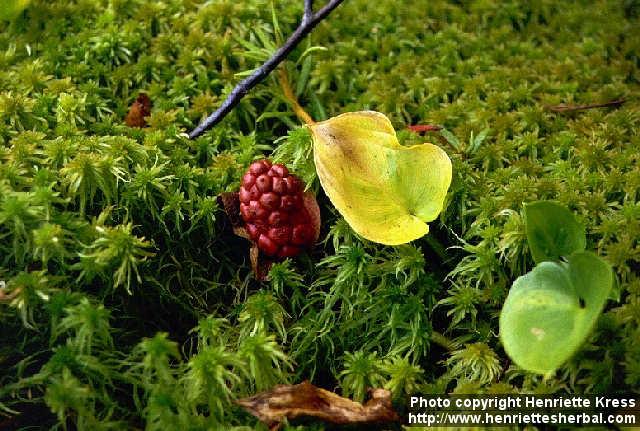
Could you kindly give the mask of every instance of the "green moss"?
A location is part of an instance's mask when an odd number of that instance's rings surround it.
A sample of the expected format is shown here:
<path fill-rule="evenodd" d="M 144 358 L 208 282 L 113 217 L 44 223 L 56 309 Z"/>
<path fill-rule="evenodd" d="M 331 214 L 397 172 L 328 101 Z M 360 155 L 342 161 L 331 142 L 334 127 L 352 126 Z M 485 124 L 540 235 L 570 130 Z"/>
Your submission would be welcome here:
<path fill-rule="evenodd" d="M 324 221 L 319 245 L 310 255 L 272 267 L 270 280 L 259 284 L 251 275 L 245 242 L 231 234 L 214 196 L 236 188 L 249 162 L 267 155 L 287 164 L 318 192 L 308 133 L 298 125 L 273 76 L 253 90 L 219 126 L 193 142 L 183 135 L 222 101 L 243 73 L 256 67 L 297 24 L 303 3 L 273 2 L 262 1 L 31 1 L 25 10 L 0 26 L 0 279 L 6 282 L 0 306 L 0 412 L 40 407 L 49 417 L 14 416 L 15 426 L 174 429 L 229 429 L 258 423 L 229 401 L 277 383 L 308 380 L 361 398 L 368 383 L 388 387 L 401 404 L 402 394 L 420 392 L 637 392 L 639 383 L 640 223 L 640 112 L 638 108 L 640 35 L 636 2 L 597 1 L 565 4 L 544 0 L 535 2 L 445 1 L 386 2 L 346 1 L 292 54 L 286 66 L 301 103 L 317 121 L 347 111 L 374 109 L 389 115 L 405 144 L 423 140 L 402 130 L 409 124 L 439 123 L 447 130 L 424 138 L 445 148 L 454 163 L 454 178 L 445 210 L 429 236 L 402 247 L 382 247 L 357 237 L 322 194 L 318 196 Z M 498 314 L 511 282 L 534 266 L 523 234 L 522 205 L 538 199 L 554 199 L 569 207 L 587 227 L 588 246 L 613 264 L 619 284 L 587 345 L 552 378 L 543 380 L 510 366 L 497 337 Z M 126 127 L 123 116 L 141 91 L 154 101 L 148 129 Z M 620 109 L 596 109 L 568 114 L 552 113 L 546 105 L 604 102 L 618 98 L 628 100 Z M 321 423 L 292 429 L 322 429 Z M 328 48 L 307 51 L 315 43 Z"/>

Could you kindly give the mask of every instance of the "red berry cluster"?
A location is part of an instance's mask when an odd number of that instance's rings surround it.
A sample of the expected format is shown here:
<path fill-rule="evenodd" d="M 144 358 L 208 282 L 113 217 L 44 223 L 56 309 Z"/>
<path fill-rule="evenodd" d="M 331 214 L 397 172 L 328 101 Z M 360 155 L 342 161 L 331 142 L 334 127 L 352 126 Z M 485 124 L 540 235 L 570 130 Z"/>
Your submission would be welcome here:
<path fill-rule="evenodd" d="M 298 178 L 288 172 L 287 168 L 280 164 L 272 164 L 267 159 L 253 162 L 243 177 L 239 195 L 241 216 L 246 224 L 246 229 L 252 240 L 256 242 L 259 249 L 267 255 L 282 258 L 295 256 L 300 253 L 302 249 L 313 245 L 314 237 L 314 231 L 311 218 L 304 205 L 303 196 L 303 184 Z"/>

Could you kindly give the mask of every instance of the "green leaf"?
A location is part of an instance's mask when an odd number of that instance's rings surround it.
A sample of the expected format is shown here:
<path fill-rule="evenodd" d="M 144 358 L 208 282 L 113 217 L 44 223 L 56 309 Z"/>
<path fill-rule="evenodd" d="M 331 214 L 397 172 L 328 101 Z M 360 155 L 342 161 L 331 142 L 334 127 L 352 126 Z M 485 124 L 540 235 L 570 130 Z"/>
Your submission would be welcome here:
<path fill-rule="evenodd" d="M 527 239 L 532 256 L 536 263 L 558 260 L 563 256 L 568 256 L 574 252 L 585 250 L 586 240 L 585 229 L 568 209 L 558 203 L 551 201 L 538 201 L 525 205 L 524 210 Z"/>
<path fill-rule="evenodd" d="M 515 363 L 524 369 L 543 374 L 551 373 L 564 363 L 577 350 L 587 337 L 602 310 L 613 284 L 613 274 L 611 266 L 591 252 L 578 252 L 569 257 L 568 263 L 543 262 L 527 274 L 516 279 L 505 302 L 500 317 L 500 336 L 506 352 Z"/>

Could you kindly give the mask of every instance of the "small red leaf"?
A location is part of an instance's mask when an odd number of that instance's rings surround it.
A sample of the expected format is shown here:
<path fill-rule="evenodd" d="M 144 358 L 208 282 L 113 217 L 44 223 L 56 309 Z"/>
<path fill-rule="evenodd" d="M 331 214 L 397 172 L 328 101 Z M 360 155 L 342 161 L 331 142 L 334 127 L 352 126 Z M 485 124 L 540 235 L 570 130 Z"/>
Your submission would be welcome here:
<path fill-rule="evenodd" d="M 442 130 L 442 127 L 437 125 L 432 125 L 429 124 L 425 125 L 410 125 L 406 128 L 413 132 L 417 133 L 428 132 L 436 132 Z"/>

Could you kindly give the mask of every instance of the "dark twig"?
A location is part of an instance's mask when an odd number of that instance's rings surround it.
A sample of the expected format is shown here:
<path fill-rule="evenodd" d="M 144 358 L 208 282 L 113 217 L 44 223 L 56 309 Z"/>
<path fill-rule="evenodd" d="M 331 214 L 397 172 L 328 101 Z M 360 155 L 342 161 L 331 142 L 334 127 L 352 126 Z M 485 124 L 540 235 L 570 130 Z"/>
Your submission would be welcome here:
<path fill-rule="evenodd" d="M 573 112 L 577 111 L 597 108 L 608 107 L 618 107 L 625 103 L 625 99 L 620 99 L 602 103 L 589 104 L 581 105 L 570 105 L 562 104 L 554 106 L 548 106 L 548 109 L 554 112 L 562 113 L 569 112 Z"/>
<path fill-rule="evenodd" d="M 304 13 L 302 22 L 303 24 L 309 21 L 313 16 L 313 0 L 304 0 Z"/>
<path fill-rule="evenodd" d="M 312 0 L 305 0 L 305 11 L 301 23 L 281 47 L 264 64 L 254 71 L 250 76 L 239 83 L 232 91 L 227 98 L 217 110 L 207 118 L 189 134 L 189 138 L 193 139 L 199 136 L 221 121 L 240 101 L 248 92 L 270 74 L 306 36 L 311 32 L 314 27 L 339 5 L 344 1 L 342 0 L 331 0 L 314 15 L 312 8 Z"/>

